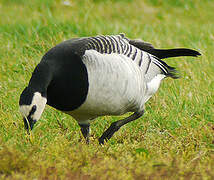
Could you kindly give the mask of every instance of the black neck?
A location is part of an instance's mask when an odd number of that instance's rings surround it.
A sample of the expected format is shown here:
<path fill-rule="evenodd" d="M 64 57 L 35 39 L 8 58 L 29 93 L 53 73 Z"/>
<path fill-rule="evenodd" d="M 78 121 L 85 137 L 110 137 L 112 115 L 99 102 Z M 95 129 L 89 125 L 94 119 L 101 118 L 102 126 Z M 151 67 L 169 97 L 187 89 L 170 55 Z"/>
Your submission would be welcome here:
<path fill-rule="evenodd" d="M 28 86 L 29 87 L 36 92 L 46 93 L 48 85 L 49 85 L 52 79 L 52 74 L 50 68 L 48 64 L 44 62 L 40 62 L 36 67 L 33 73 Z"/>

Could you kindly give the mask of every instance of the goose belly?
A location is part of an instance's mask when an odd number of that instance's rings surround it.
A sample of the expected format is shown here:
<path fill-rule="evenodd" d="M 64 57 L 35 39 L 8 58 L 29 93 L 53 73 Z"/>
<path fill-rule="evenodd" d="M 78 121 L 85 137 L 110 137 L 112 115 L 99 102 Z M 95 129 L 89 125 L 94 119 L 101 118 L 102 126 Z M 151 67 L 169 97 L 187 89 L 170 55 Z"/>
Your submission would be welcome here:
<path fill-rule="evenodd" d="M 130 111 L 137 111 L 142 109 L 144 104 L 143 100 L 143 96 L 145 89 L 144 77 L 141 72 L 139 66 L 134 62 L 125 56 L 116 54 L 101 54 L 93 50 L 88 50 L 83 57 L 83 61 L 86 66 L 88 74 L 89 86 L 88 94 L 86 100 L 80 107 L 73 111 L 68 113 L 73 116 L 77 121 L 83 121 L 95 118 L 99 116 L 106 115 L 118 115 L 123 114 Z"/>

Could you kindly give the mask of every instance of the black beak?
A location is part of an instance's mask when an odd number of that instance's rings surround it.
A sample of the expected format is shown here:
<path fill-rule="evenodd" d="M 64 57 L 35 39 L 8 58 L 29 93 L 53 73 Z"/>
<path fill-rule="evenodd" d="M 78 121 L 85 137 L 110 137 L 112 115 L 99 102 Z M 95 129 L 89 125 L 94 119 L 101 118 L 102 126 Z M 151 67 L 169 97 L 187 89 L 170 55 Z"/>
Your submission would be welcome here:
<path fill-rule="evenodd" d="M 24 120 L 24 125 L 26 130 L 29 132 L 29 125 L 31 130 L 32 130 L 34 126 L 34 125 L 36 122 L 36 120 L 34 120 L 29 117 L 26 119 L 27 118 L 22 119 Z"/>

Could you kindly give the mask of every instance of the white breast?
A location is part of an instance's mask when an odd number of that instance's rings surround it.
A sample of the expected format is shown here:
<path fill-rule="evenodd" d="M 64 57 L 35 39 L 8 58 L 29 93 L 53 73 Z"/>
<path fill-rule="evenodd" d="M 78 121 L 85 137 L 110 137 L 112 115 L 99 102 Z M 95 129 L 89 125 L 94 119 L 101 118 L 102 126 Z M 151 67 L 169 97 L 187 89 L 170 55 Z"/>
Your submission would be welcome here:
<path fill-rule="evenodd" d="M 87 50 L 83 58 L 83 61 L 87 68 L 89 83 L 89 89 L 87 97 L 85 102 L 77 109 L 68 113 L 71 115 L 78 121 L 86 121 L 97 117 L 103 115 L 118 115 L 123 114 L 130 111 L 135 111 L 143 109 L 144 101 L 143 97 L 145 93 L 146 86 L 144 82 L 144 77 L 138 65 L 127 57 L 123 55 L 113 54 L 101 54 L 93 50 Z"/>

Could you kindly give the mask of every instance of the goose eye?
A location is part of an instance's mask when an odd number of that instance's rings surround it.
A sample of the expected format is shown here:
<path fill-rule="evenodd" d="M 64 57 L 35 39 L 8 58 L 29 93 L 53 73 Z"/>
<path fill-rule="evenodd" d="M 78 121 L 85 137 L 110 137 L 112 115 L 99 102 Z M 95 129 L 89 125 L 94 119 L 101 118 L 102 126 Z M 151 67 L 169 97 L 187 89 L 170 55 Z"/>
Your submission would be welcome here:
<path fill-rule="evenodd" d="M 34 111 L 35 112 L 37 108 L 36 105 L 33 105 L 31 110 L 29 114 L 30 117 L 33 113 L 34 115 Z"/>
<path fill-rule="evenodd" d="M 33 105 L 32 109 L 32 113 L 34 113 L 35 112 L 37 107 L 35 106 L 37 105 Z"/>

